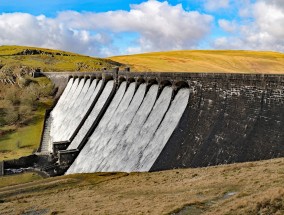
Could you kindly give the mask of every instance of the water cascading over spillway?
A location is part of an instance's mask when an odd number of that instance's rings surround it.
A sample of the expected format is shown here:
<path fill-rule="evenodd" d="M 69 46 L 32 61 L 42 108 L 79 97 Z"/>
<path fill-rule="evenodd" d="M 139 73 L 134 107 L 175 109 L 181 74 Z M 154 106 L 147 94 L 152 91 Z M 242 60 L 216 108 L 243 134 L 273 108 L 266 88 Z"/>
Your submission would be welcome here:
<path fill-rule="evenodd" d="M 54 131 L 57 131 L 54 134 L 57 132 L 58 126 L 59 128 L 61 124 L 60 123 L 63 118 L 65 118 L 66 114 L 66 111 L 68 108 L 72 103 L 73 99 L 72 99 L 74 94 L 75 94 L 77 88 L 80 80 L 78 79 L 79 78 L 75 79 L 70 90 L 69 91 L 65 99 L 65 102 L 63 106 L 59 108 L 58 109 L 54 116 L 54 120 L 56 123 L 54 125 Z"/>
<path fill-rule="evenodd" d="M 68 172 L 72 173 L 77 172 L 89 172 L 92 166 L 88 165 L 92 160 L 94 155 L 92 154 L 100 151 L 101 152 L 106 149 L 108 141 L 111 139 L 113 133 L 119 124 L 123 114 L 127 109 L 131 101 L 135 91 L 135 83 L 131 83 L 124 95 L 126 84 L 126 82 L 123 82 L 120 87 L 111 103 L 99 124 L 97 128 L 91 136 L 89 140 L 77 158 L 69 169 Z M 110 121 L 110 115 L 113 116 Z"/>
<path fill-rule="evenodd" d="M 71 141 L 71 140 L 83 119 L 86 115 L 89 109 L 93 103 L 98 94 L 101 89 L 101 81 L 97 84 L 97 80 L 94 80 L 91 85 L 86 91 L 85 88 L 84 90 L 85 86 L 84 87 L 81 93 L 75 100 L 73 107 L 68 110 L 67 109 L 67 114 L 64 120 L 61 121 L 61 125 L 58 129 L 57 135 L 54 137 L 53 141 L 56 142 L 67 141 Z M 89 85 L 87 81 L 85 85 Z"/>
<path fill-rule="evenodd" d="M 149 171 L 152 166 L 166 144 L 174 130 L 177 126 L 186 108 L 189 97 L 189 89 L 180 89 L 172 103 L 163 120 L 156 132 L 153 138 L 145 148 L 140 156 L 139 165 L 136 166 L 136 169 L 131 169 L 131 171 Z"/>
<path fill-rule="evenodd" d="M 105 71 L 94 73 L 57 74 L 51 73 L 47 74 L 59 88 L 63 86 L 70 75 L 77 78 L 71 78 L 53 110 L 45 119 L 41 147 L 38 151 L 42 155 L 52 154 L 54 167 L 50 172 L 58 174 L 68 174 L 88 172 L 106 172 L 119 171 L 123 172 L 144 171 L 156 171 L 179 168 L 196 167 L 248 161 L 264 160 L 284 156 L 283 144 L 284 134 L 284 116 L 283 112 L 284 96 L 284 76 L 276 75 L 207 74 L 177 73 L 132 73 L 128 71 Z"/>
<path fill-rule="evenodd" d="M 79 84 L 73 96 L 71 101 L 69 101 L 69 105 L 67 107 L 64 118 L 62 118 L 60 122 L 60 126 L 57 129 L 56 135 L 53 137 L 53 141 L 56 142 L 58 142 L 68 140 L 68 137 L 64 137 L 67 135 L 65 135 L 66 131 L 69 131 L 70 129 L 69 125 L 71 116 L 74 116 L 75 112 L 79 112 L 81 108 L 80 107 L 78 108 L 82 102 L 83 99 L 85 94 L 89 88 L 90 84 L 90 80 L 87 80 L 85 84 L 84 79 L 81 79 Z"/>
<path fill-rule="evenodd" d="M 171 87 L 165 87 L 161 93 L 154 106 L 150 114 L 145 122 L 141 127 L 136 127 L 139 131 L 138 135 L 134 141 L 128 144 L 127 154 L 123 159 L 122 157 L 123 163 L 123 167 L 122 165 L 118 168 L 128 172 L 135 171 L 139 171 L 138 166 L 141 159 L 141 154 L 142 156 L 144 150 L 153 137 L 169 106 L 171 101 L 173 91 Z"/>
<path fill-rule="evenodd" d="M 53 146 L 53 139 L 57 132 L 57 129 L 61 124 L 60 120 L 63 115 L 64 117 L 64 112 L 63 110 L 68 104 L 71 99 L 74 92 L 78 85 L 78 79 L 71 78 L 62 94 L 53 110 L 51 112 L 48 120 L 49 122 L 50 129 L 49 134 L 44 135 L 49 137 L 44 141 L 46 142 L 42 142 L 42 144 L 41 148 L 46 148 L 47 152 L 52 152 Z"/>
<path fill-rule="evenodd" d="M 158 95 L 158 89 L 159 91 L 158 85 L 152 85 L 150 88 L 136 114 L 125 134 L 117 147 L 116 151 L 113 151 L 112 154 L 113 158 L 111 168 L 110 166 L 108 170 L 117 169 L 117 171 L 122 171 L 122 168 L 126 167 L 126 164 L 131 161 L 129 161 L 131 155 L 130 151 L 132 147 L 138 146 L 136 141 L 138 136 L 139 136 L 140 129 L 144 124 L 148 117 L 154 105 Z M 134 145 L 132 144 L 135 143 Z"/>
<path fill-rule="evenodd" d="M 189 89 L 181 89 L 178 93 L 170 106 L 173 91 L 171 87 L 165 87 L 158 98 L 158 85 L 152 85 L 146 94 L 146 84 L 141 84 L 135 93 L 135 84 L 131 83 L 121 101 L 117 98 L 122 98 L 123 91 L 120 86 L 110 106 L 101 121 L 76 159 L 68 170 L 67 174 L 87 172 L 128 171 L 148 171 L 156 159 L 177 125 L 184 111 L 188 101 L 189 93 Z M 163 132 L 169 132 L 164 137 Z"/>
<path fill-rule="evenodd" d="M 120 146 L 120 142 L 124 136 L 135 115 L 143 100 L 146 90 L 146 84 L 141 84 L 135 94 L 130 104 L 127 109 L 123 114 L 119 123 L 117 127 L 113 133 L 105 149 L 102 153 L 98 153 L 98 151 L 96 155 L 95 154 L 96 160 L 93 162 L 98 165 L 92 165 L 92 169 L 95 169 L 95 171 L 107 171 L 107 170 L 112 164 L 114 160 L 114 153 L 117 152 Z"/>
<path fill-rule="evenodd" d="M 63 92 L 56 105 L 50 114 L 50 116 L 46 119 L 45 126 L 43 134 L 42 141 L 40 147 L 39 152 L 44 153 L 50 153 L 51 149 L 52 150 L 51 136 L 52 130 L 53 132 L 52 124 L 54 123 L 54 119 L 58 117 L 56 117 L 58 111 L 65 105 L 67 101 L 66 99 L 73 84 L 74 80 L 72 77 L 68 82 L 68 83 Z"/>
<path fill-rule="evenodd" d="M 57 115 L 58 110 L 62 108 L 65 105 L 66 101 L 66 97 L 67 97 L 69 92 L 73 85 L 74 79 L 75 78 L 71 78 L 68 82 L 68 83 L 62 94 L 59 99 L 56 105 L 52 111 L 51 114 L 52 116 L 56 117 Z"/>
<path fill-rule="evenodd" d="M 65 136 L 64 138 L 70 140 L 71 140 L 72 136 L 78 128 L 78 127 L 83 119 L 84 118 L 91 107 L 94 101 L 97 96 L 100 86 L 96 89 L 97 85 L 97 80 L 93 80 L 93 81 L 90 86 L 87 90 L 82 96 L 80 94 L 80 100 L 75 103 L 77 104 L 74 108 L 74 113 L 65 120 L 68 121 L 63 123 L 69 125 L 69 129 L 66 129 L 63 131 Z M 85 85 L 88 85 L 88 81 L 91 81 L 88 79 L 86 84 Z M 85 86 L 84 87 L 82 91 L 84 91 Z"/>
<path fill-rule="evenodd" d="M 100 114 L 102 114 L 103 107 L 104 107 L 112 92 L 114 88 L 114 81 L 108 81 L 101 94 L 99 98 L 88 117 L 73 140 L 72 141 L 68 148 L 69 149 L 77 149 L 80 145 L 90 130 L 94 123 L 99 118 Z"/>
<path fill-rule="evenodd" d="M 52 144 L 56 142 L 67 142 L 71 140 L 76 134 L 76 132 L 79 128 L 80 124 L 82 124 L 90 111 L 95 103 L 102 86 L 102 81 L 94 80 L 86 79 L 88 80 L 80 79 L 75 79 L 71 78 L 68 83 L 63 93 L 55 107 L 51 113 L 50 117 L 51 121 L 51 127 L 49 145 L 49 151 L 52 152 Z"/>
<path fill-rule="evenodd" d="M 51 143 L 55 141 L 54 140 L 59 134 L 58 129 L 61 125 L 62 119 L 65 118 L 66 114 L 66 109 L 68 108 L 70 100 L 71 102 L 72 100 L 72 98 L 78 86 L 79 80 L 80 79 L 75 79 L 73 83 L 64 100 L 61 105 L 57 108 L 58 104 L 56 104 L 55 109 L 56 107 L 56 111 L 52 111 L 50 115 L 51 117 L 51 126 L 50 137 L 50 141 Z M 52 144 L 50 144 L 50 151 L 52 151 Z"/>

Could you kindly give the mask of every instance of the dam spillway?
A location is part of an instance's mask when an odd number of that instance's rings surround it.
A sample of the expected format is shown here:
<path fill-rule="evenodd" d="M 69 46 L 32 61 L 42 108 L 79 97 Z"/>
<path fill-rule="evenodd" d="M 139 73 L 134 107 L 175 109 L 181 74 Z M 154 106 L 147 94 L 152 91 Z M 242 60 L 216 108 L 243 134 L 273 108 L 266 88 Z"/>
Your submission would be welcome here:
<path fill-rule="evenodd" d="M 50 79 L 65 76 L 66 80 L 64 90 L 48 119 L 50 123 L 49 146 L 49 152 L 59 157 L 59 163 L 68 164 L 67 173 L 123 171 L 127 172 L 140 171 L 152 171 L 190 167 L 196 167 L 275 158 L 284 156 L 284 76 L 276 75 L 213 74 L 181 73 L 141 73 L 104 71 L 97 73 L 44 73 Z"/>

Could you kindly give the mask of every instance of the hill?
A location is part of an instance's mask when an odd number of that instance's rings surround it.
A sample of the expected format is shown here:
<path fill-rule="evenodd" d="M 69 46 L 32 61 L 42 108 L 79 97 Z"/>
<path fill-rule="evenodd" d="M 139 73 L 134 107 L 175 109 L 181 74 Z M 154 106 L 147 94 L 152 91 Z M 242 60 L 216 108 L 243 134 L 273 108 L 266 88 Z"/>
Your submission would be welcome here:
<path fill-rule="evenodd" d="M 29 179 L 34 182 L 16 185 L 15 179 L 19 176 L 7 176 L 0 178 L 0 208 L 1 214 L 122 214 L 170 214 L 174 215 L 193 214 L 264 214 L 284 214 L 284 158 L 272 160 L 194 169 L 179 169 L 167 171 L 148 173 L 111 173 L 77 174 L 40 180 L 38 176 L 28 173 L 23 179 L 24 183 Z M 10 184 L 15 186 L 6 186 Z"/>
<path fill-rule="evenodd" d="M 266 73 L 271 74 L 273 73 L 278 74 L 284 72 L 284 53 L 270 52 L 244 51 L 215 51 L 180 51 L 158 52 L 149 53 L 133 55 L 117 56 L 109 58 L 110 59 L 129 66 L 135 71 L 172 72 L 215 72 L 246 73 Z"/>
<path fill-rule="evenodd" d="M 17 158 L 21 156 L 28 155 L 35 151 L 39 145 L 45 110 L 52 105 L 52 83 L 45 78 L 39 78 L 33 79 L 29 74 L 38 69 L 45 72 L 76 71 L 93 71 L 100 70 L 104 67 L 109 69 L 115 66 L 122 65 L 107 59 L 95 58 L 81 55 L 69 52 L 34 47 L 14 46 L 0 46 L 0 161 L 7 159 Z"/>
<path fill-rule="evenodd" d="M 5 67 L 11 67 L 16 66 L 27 67 L 31 69 L 38 68 L 45 72 L 49 72 L 58 71 L 56 72 L 65 71 L 93 71 L 100 70 L 104 67 L 107 68 L 111 68 L 115 66 L 120 66 L 121 64 L 108 59 L 96 58 L 63 51 L 48 49 L 31 47 L 19 46 L 0 46 L 0 69 Z"/>

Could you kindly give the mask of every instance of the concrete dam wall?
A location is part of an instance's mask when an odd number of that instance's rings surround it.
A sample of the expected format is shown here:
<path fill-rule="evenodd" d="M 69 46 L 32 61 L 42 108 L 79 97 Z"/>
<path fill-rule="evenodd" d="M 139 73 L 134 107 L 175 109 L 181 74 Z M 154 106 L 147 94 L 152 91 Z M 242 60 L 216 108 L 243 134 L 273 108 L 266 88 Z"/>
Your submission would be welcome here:
<path fill-rule="evenodd" d="M 196 167 L 275 158 L 284 156 L 284 76 L 278 75 L 211 74 L 183 73 L 139 73 L 108 71 L 94 73 L 44 73 L 53 80 L 59 75 L 60 79 L 65 78 L 63 82 L 57 81 L 64 90 L 52 111 L 47 119 L 49 127 L 43 134 L 46 138 L 41 144 L 42 152 L 51 153 L 59 157 L 59 164 L 66 166 L 66 174 L 87 172 L 132 171 L 153 171 L 177 168 Z"/>

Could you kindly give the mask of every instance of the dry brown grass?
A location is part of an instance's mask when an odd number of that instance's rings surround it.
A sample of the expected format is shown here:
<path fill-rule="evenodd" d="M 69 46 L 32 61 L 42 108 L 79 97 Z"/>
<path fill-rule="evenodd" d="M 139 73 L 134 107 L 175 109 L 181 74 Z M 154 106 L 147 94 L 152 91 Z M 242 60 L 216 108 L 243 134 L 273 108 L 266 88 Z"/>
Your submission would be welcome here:
<path fill-rule="evenodd" d="M 220 166 L 216 167 L 174 170 L 150 173 L 114 173 L 78 174 L 47 179 L 13 187 L 0 188 L 0 200 L 4 203 L 0 205 L 1 214 L 19 214 L 29 212 L 40 212 L 66 214 L 168 214 L 179 211 L 184 208 L 184 212 L 194 214 L 283 214 L 284 186 L 284 158 L 273 160 Z"/>
<path fill-rule="evenodd" d="M 110 57 L 110 59 L 130 66 L 135 71 L 144 71 L 177 72 L 214 72 L 247 73 L 284 73 L 284 53 L 270 52 L 244 51 L 230 51 L 226 50 L 222 51 L 188 51 L 180 51 L 158 52 L 134 55 Z"/>

